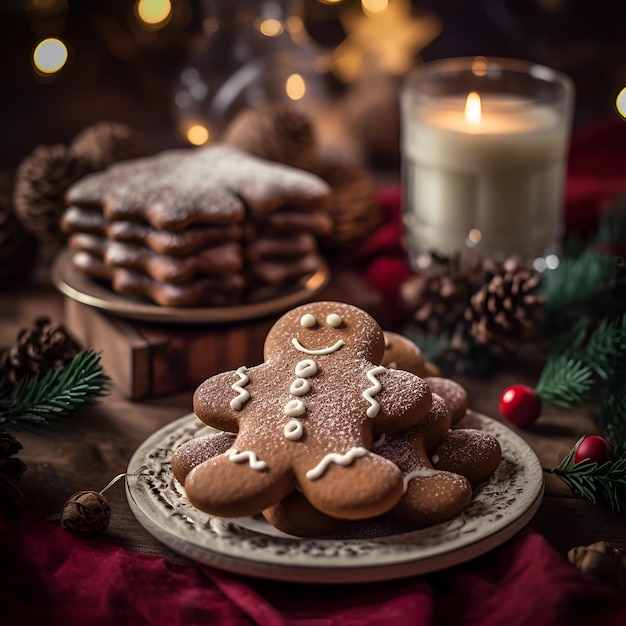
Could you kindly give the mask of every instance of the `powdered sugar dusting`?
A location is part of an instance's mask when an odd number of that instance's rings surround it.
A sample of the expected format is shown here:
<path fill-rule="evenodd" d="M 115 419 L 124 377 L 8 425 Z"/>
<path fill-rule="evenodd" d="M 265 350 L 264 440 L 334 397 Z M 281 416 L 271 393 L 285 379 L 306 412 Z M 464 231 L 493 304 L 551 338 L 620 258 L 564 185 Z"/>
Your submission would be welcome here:
<path fill-rule="evenodd" d="M 426 377 L 425 380 L 432 392 L 442 397 L 446 402 L 451 412 L 453 424 L 457 423 L 465 414 L 469 401 L 467 391 L 457 382 L 451 379 L 440 377 Z"/>
<path fill-rule="evenodd" d="M 105 216 L 110 219 L 147 220 L 153 227 L 180 230 L 192 224 L 224 224 L 242 221 L 246 204 L 258 211 L 273 210 L 287 201 L 295 205 L 308 206 L 324 201 L 329 194 L 329 187 L 321 178 L 308 172 L 260 159 L 229 146 L 216 144 L 208 148 L 169 150 L 156 155 L 117 163 L 103 171 L 88 175 L 70 187 L 67 193 L 68 203 L 89 207 L 101 202 Z"/>

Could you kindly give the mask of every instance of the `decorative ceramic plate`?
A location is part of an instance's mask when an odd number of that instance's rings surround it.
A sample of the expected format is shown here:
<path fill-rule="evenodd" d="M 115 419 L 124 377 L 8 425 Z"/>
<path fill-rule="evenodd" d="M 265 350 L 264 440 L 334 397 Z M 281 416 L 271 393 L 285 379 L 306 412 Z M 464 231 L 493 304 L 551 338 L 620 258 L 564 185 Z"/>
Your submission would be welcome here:
<path fill-rule="evenodd" d="M 171 453 L 179 445 L 192 437 L 213 432 L 192 413 L 171 423 L 148 438 L 137 450 L 130 461 L 126 485 L 129 504 L 138 521 L 156 538 L 175 551 L 197 562 L 239 574 L 274 580 L 310 583 L 352 583 L 388 580 L 435 571 L 464 562 L 490 551 L 512 537 L 530 521 L 540 504 L 544 488 L 542 468 L 534 452 L 520 436 L 497 420 L 469 411 L 459 427 L 478 428 L 497 437 L 502 449 L 502 461 L 490 480 L 476 490 L 470 506 L 461 514 L 449 521 L 426 529 L 414 530 L 381 519 L 351 524 L 336 535 L 317 538 L 298 538 L 279 531 L 260 518 L 223 519 L 200 512 L 188 502 L 181 486 L 172 476 L 170 464 Z"/>
<path fill-rule="evenodd" d="M 56 258 L 52 270 L 52 280 L 57 289 L 65 295 L 81 303 L 103 311 L 123 317 L 148 321 L 174 323 L 216 323 L 237 321 L 261 317 L 284 311 L 310 300 L 317 293 L 327 285 L 331 274 L 325 264 L 312 274 L 305 277 L 291 290 L 271 299 L 254 301 L 236 306 L 210 307 L 173 307 L 161 306 L 139 297 L 115 293 L 106 284 L 95 281 L 75 269 L 71 261 L 73 250 L 65 249 Z"/>

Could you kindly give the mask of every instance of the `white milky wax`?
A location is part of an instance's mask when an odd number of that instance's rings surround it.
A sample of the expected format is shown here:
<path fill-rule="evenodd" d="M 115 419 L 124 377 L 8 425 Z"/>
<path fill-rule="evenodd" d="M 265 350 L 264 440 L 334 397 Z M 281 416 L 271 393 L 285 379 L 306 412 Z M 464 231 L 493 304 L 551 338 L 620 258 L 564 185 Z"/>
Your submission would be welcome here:
<path fill-rule="evenodd" d="M 502 251 L 528 258 L 541 255 L 557 238 L 560 231 L 568 129 L 566 120 L 549 107 L 514 98 L 487 97 L 483 99 L 482 121 L 474 123 L 465 120 L 464 99 L 445 99 L 432 108 L 414 106 L 404 115 L 403 138 L 403 162 L 405 185 L 405 216 L 408 238 L 417 237 L 414 246 L 424 251 L 435 249 L 448 254 L 468 248 L 468 235 L 475 238 L 479 250 L 486 256 Z"/>

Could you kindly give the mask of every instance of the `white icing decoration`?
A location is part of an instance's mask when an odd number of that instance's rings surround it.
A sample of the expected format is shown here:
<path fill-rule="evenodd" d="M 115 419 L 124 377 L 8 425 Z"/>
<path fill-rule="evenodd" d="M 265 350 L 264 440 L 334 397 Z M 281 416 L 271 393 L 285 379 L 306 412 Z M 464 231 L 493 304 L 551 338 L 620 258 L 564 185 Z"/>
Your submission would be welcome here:
<path fill-rule="evenodd" d="M 310 391 L 311 387 L 309 381 L 304 378 L 296 378 L 290 385 L 290 390 L 291 395 L 297 396 L 301 396 L 306 394 Z"/>
<path fill-rule="evenodd" d="M 317 322 L 315 317 L 312 314 L 308 313 L 302 316 L 300 322 L 301 326 L 307 328 L 311 328 L 315 326 Z"/>
<path fill-rule="evenodd" d="M 434 453 L 431 460 L 433 464 L 439 463 L 440 459 L 439 455 L 435 454 Z"/>
<path fill-rule="evenodd" d="M 246 373 L 248 370 L 244 365 L 238 368 L 236 372 L 239 376 L 239 380 L 230 387 L 239 394 L 230 401 L 230 405 L 233 410 L 240 410 L 250 397 L 249 392 L 242 387 L 249 383 L 249 378 Z"/>
<path fill-rule="evenodd" d="M 311 349 L 308 349 L 301 345 L 297 338 L 292 338 L 292 343 L 296 349 L 304 353 L 312 355 L 323 355 L 332 353 L 340 349 L 344 344 L 343 340 L 339 340 L 331 346 L 315 350 Z"/>
<path fill-rule="evenodd" d="M 409 482 L 414 478 L 418 477 L 425 478 L 438 474 L 439 472 L 436 470 L 428 468 L 422 468 L 413 471 L 407 474 L 403 478 L 403 493 L 407 492 Z"/>
<path fill-rule="evenodd" d="M 284 436 L 288 439 L 294 441 L 301 439 L 304 433 L 304 428 L 301 422 L 296 419 L 292 419 L 284 426 Z"/>
<path fill-rule="evenodd" d="M 393 362 L 388 363 L 387 366 L 388 369 L 397 369 L 397 363 L 392 361 Z"/>
<path fill-rule="evenodd" d="M 339 314 L 335 313 L 330 313 L 332 314 L 329 314 L 326 320 L 327 324 L 332 327 L 336 328 L 340 326 L 343 322 L 343 320 Z"/>
<path fill-rule="evenodd" d="M 285 414 L 291 417 L 296 417 L 301 415 L 305 412 L 306 408 L 304 404 L 301 400 L 293 399 L 295 400 L 291 400 L 285 405 L 283 410 Z"/>
<path fill-rule="evenodd" d="M 332 462 L 344 466 L 350 465 L 355 459 L 367 455 L 369 451 L 363 447 L 354 447 L 344 454 L 334 453 L 329 453 L 312 469 L 306 472 L 306 477 L 310 480 L 315 480 L 321 477 Z"/>
<path fill-rule="evenodd" d="M 367 376 L 373 386 L 364 391 L 362 395 L 371 405 L 367 411 L 367 416 L 374 419 L 380 410 L 380 404 L 375 400 L 373 396 L 379 393 L 382 389 L 382 383 L 375 377 L 386 372 L 388 369 L 382 366 L 377 366 L 367 372 Z"/>
<path fill-rule="evenodd" d="M 251 469 L 259 471 L 266 469 L 268 465 L 263 461 L 258 459 L 255 453 L 251 451 L 246 451 L 240 452 L 232 448 L 226 453 L 228 456 L 230 461 L 236 463 L 241 463 L 247 461 Z"/>
<path fill-rule="evenodd" d="M 314 360 L 310 359 L 306 359 L 297 363 L 295 369 L 296 376 L 303 378 L 306 378 L 314 375 L 318 373 L 318 364 Z"/>

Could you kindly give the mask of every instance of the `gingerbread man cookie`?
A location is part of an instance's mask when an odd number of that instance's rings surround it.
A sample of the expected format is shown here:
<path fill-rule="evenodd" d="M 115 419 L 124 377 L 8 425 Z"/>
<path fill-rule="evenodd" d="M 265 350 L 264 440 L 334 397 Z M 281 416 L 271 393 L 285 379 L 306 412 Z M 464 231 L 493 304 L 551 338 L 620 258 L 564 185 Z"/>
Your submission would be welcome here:
<path fill-rule="evenodd" d="M 460 513 L 469 505 L 473 493 L 472 486 L 487 479 L 498 465 L 500 458 L 499 445 L 496 439 L 487 433 L 470 429 L 450 430 L 451 414 L 445 401 L 433 393 L 431 410 L 426 418 L 416 425 L 404 431 L 382 434 L 373 444 L 373 451 L 395 463 L 403 473 L 405 488 L 403 497 L 387 516 L 415 527 L 426 527 L 449 520 Z M 264 518 L 276 528 L 289 534 L 300 536 L 331 535 L 346 525 L 345 520 L 338 520 L 315 510 L 300 491 L 295 491 L 275 505 L 263 511 Z M 429 452 L 434 447 L 436 451 L 431 460 Z"/>
<path fill-rule="evenodd" d="M 426 419 L 409 429 L 398 433 L 383 434 L 373 447 L 374 451 L 395 463 L 404 474 L 404 490 L 403 497 L 390 513 L 391 517 L 418 527 L 429 526 L 452 518 L 467 507 L 472 498 L 472 489 L 468 480 L 462 475 L 433 468 L 427 451 L 447 438 L 451 422 L 451 414 L 446 402 L 438 395 L 432 393 L 432 407 Z"/>
<path fill-rule="evenodd" d="M 425 360 L 425 358 L 419 346 L 406 336 L 390 331 L 384 330 L 385 342 L 385 352 L 381 364 L 391 369 L 400 369 L 408 371 L 422 377 L 433 376 L 439 376 L 442 372 L 436 365 Z"/>
<path fill-rule="evenodd" d="M 497 439 L 492 435 L 476 429 L 466 428 L 457 428 L 449 431 L 447 437 L 430 451 L 430 459 L 434 468 L 463 475 L 473 485 L 477 485 L 487 480 L 497 468 L 501 460 L 501 448 Z"/>
<path fill-rule="evenodd" d="M 407 491 L 406 502 L 401 501 L 389 515 L 413 525 L 425 526 L 443 521 L 460 512 L 467 500 L 467 483 L 453 476 L 447 476 L 443 472 L 461 475 L 474 487 L 485 481 L 493 474 L 500 462 L 501 452 L 497 439 L 488 433 L 473 429 L 462 429 L 449 430 L 441 442 L 441 438 L 450 420 L 437 397 L 433 395 L 433 407 L 428 417 L 405 433 L 395 433 L 385 437 L 394 459 L 405 456 L 407 451 L 407 443 L 411 446 L 406 459 L 416 458 L 415 442 L 418 437 L 421 471 L 415 469 L 416 463 L 405 462 Z M 297 536 L 316 536 L 333 534 L 345 526 L 348 522 L 324 514 L 311 506 L 300 490 L 294 490 L 279 502 L 262 512 L 265 519 L 276 528 L 286 533 Z M 194 467 L 207 460 L 225 452 L 233 445 L 235 433 L 219 432 L 192 439 L 179 447 L 172 463 L 174 474 L 181 482 Z M 433 468 L 442 472 L 430 472 L 427 462 L 423 456 L 423 449 L 428 449 L 428 457 Z M 394 438 L 403 439 L 398 447 L 394 443 Z M 412 481 L 412 489 L 407 488 Z M 422 497 L 416 497 L 421 491 Z"/>
<path fill-rule="evenodd" d="M 467 392 L 461 384 L 454 380 L 438 376 L 426 376 L 425 379 L 432 393 L 436 394 L 444 398 L 451 413 L 451 425 L 454 426 L 465 416 L 469 403 L 469 397 Z"/>
<path fill-rule="evenodd" d="M 232 448 L 197 465 L 182 478 L 188 499 L 196 507 L 211 514 L 229 517 L 256 514 L 280 501 L 297 488 L 314 507 L 325 514 L 342 519 L 361 519 L 378 515 L 392 508 L 402 496 L 404 485 L 402 473 L 395 464 L 370 450 L 374 438 L 382 433 L 406 429 L 423 420 L 431 409 L 431 391 L 423 379 L 405 371 L 388 369 L 379 365 L 384 351 L 384 334 L 374 319 L 359 308 L 340 302 L 316 302 L 295 308 L 281 317 L 268 333 L 264 348 L 265 363 L 212 376 L 199 386 L 194 395 L 194 411 L 202 421 L 222 431 L 237 433 Z M 178 463 L 174 451 L 173 468 Z"/>

